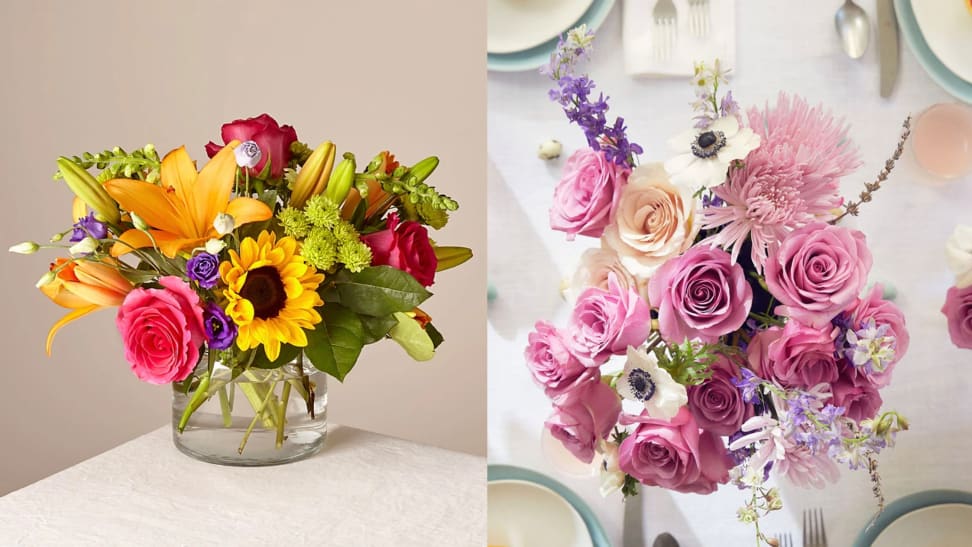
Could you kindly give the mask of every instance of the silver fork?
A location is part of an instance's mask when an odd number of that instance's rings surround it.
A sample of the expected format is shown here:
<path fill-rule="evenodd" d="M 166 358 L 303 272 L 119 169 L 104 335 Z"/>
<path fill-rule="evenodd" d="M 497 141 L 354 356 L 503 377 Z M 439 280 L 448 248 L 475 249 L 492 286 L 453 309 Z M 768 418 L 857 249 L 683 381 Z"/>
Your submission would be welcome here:
<path fill-rule="evenodd" d="M 803 543 L 804 547 L 827 547 L 827 542 L 823 518 L 822 509 L 803 510 Z"/>
<path fill-rule="evenodd" d="M 677 10 L 672 0 L 658 0 L 653 9 L 652 16 L 654 22 L 653 43 L 653 52 L 656 59 L 661 60 L 665 60 L 671 55 L 677 35 Z"/>
<path fill-rule="evenodd" d="M 794 547 L 791 534 L 787 533 L 785 534 L 777 534 L 775 539 L 777 540 L 778 547 Z"/>
<path fill-rule="evenodd" d="M 711 26 L 710 5 L 709 0 L 689 0 L 689 28 L 694 35 L 699 38 L 705 38 L 708 34 Z"/>

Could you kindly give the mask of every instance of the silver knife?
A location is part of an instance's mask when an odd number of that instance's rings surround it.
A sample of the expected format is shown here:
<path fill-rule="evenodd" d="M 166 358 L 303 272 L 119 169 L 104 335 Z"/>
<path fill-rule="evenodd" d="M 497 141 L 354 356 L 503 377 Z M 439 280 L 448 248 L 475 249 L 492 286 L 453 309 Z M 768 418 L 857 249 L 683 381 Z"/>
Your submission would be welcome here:
<path fill-rule="evenodd" d="M 893 0 L 877 0 L 878 44 L 880 68 L 880 95 L 885 98 L 889 97 L 896 81 L 899 65 L 899 49 L 898 30 Z"/>
<path fill-rule="evenodd" d="M 639 495 L 629 496 L 624 499 L 624 512 L 622 534 L 622 547 L 645 547 L 646 543 L 644 537 L 643 512 L 643 507 L 644 489 L 640 489 Z"/>

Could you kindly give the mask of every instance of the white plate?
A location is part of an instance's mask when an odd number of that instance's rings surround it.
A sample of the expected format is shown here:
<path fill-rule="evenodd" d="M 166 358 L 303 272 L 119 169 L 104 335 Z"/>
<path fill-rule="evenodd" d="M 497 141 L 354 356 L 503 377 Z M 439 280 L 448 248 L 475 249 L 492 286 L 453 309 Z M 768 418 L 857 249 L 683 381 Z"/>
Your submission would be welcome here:
<path fill-rule="evenodd" d="M 593 542 L 582 518 L 565 499 L 546 487 L 526 481 L 510 480 L 488 482 L 488 530 L 487 545 L 492 546 L 515 547 L 593 547 Z"/>
<path fill-rule="evenodd" d="M 972 15 L 965 5 L 967 0 L 911 0 L 911 5 L 923 36 L 929 47 L 935 55 L 945 66 L 962 79 L 972 83 Z"/>
<path fill-rule="evenodd" d="M 900 547 L 905 546 L 938 547 L 967 547 L 972 537 L 972 506 L 966 504 L 952 503 L 929 506 L 910 512 L 900 517 L 887 526 L 876 539 L 871 547 Z"/>
<path fill-rule="evenodd" d="M 594 0 L 488 0 L 487 53 L 512 53 L 528 49 L 543 43 L 568 30 L 575 24 L 592 4 Z"/>

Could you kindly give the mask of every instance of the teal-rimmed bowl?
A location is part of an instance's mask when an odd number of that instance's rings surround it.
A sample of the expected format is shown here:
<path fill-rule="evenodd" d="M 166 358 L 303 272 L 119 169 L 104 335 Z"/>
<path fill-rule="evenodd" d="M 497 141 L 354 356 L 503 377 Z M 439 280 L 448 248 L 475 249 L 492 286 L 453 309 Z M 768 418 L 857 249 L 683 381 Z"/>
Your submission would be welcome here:
<path fill-rule="evenodd" d="M 855 542 L 853 547 L 870 547 L 877 538 L 892 522 L 909 513 L 930 506 L 954 503 L 972 505 L 972 493 L 954 490 L 929 490 L 908 495 L 889 504 L 877 519 L 873 526 L 862 531 Z"/>
<path fill-rule="evenodd" d="M 577 512 L 581 517 L 587 528 L 595 547 L 612 547 L 604 530 L 591 509 L 578 495 L 561 483 L 550 477 L 528 469 L 507 465 L 490 464 L 488 468 L 488 481 L 514 480 L 529 482 L 543 486 L 552 490 L 565 499 Z"/>
<path fill-rule="evenodd" d="M 949 93 L 964 102 L 972 104 L 972 83 L 964 80 L 948 69 L 934 54 L 929 47 L 922 34 L 912 9 L 912 0 L 893 0 L 899 25 L 912 52 L 932 79 Z"/>
<path fill-rule="evenodd" d="M 542 44 L 522 51 L 502 54 L 487 53 L 487 68 L 492 71 L 507 72 L 524 71 L 538 68 L 549 61 L 550 55 L 556 48 L 559 38 L 555 37 Z M 614 4 L 616 0 L 594 0 L 588 9 L 572 27 L 585 23 L 589 29 L 596 30 L 603 23 Z M 564 29 L 565 32 L 570 29 Z"/>

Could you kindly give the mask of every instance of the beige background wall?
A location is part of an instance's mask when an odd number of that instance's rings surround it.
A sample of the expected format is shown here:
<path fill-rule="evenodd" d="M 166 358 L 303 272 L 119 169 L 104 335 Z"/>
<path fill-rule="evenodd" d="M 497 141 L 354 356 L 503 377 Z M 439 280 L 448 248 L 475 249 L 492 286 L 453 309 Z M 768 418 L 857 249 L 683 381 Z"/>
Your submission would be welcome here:
<path fill-rule="evenodd" d="M 194 159 L 205 160 L 204 143 L 218 137 L 220 123 L 265 112 L 296 127 L 299 138 L 314 145 L 328 138 L 365 160 L 386 147 L 408 164 L 435 152 L 442 163 L 430 182 L 460 201 L 461 209 L 447 228 L 435 234 L 437 241 L 474 246 L 479 256 L 462 268 L 441 274 L 428 309 L 447 339 L 433 362 L 415 364 L 394 343 L 368 347 L 344 386 L 331 381 L 329 414 L 332 421 L 480 455 L 485 452 L 485 136 L 484 3 L 443 0 L 412 2 L 86 1 L 3 1 L 0 19 L 0 133 L 0 242 L 3 248 L 25 239 L 43 240 L 70 224 L 70 191 L 51 180 L 56 156 L 121 146 L 130 149 L 152 141 L 162 152 L 185 143 Z M 2 315 L 0 371 L 0 495 L 169 422 L 169 388 L 139 383 L 124 362 L 112 311 L 101 311 L 66 327 L 56 338 L 53 358 L 43 356 L 47 328 L 65 312 L 32 287 L 55 254 L 23 256 L 0 253 Z"/>

